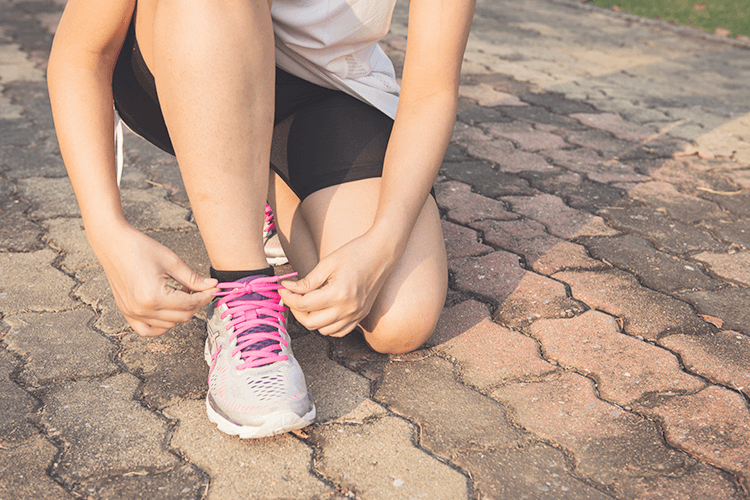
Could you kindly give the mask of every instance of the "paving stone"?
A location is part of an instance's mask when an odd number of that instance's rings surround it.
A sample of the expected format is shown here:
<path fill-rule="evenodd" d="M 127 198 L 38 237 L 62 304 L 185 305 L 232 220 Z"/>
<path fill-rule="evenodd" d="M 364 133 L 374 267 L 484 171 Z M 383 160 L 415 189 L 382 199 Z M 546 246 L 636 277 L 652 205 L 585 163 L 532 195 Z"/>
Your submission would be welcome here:
<path fill-rule="evenodd" d="M 206 335 L 206 327 L 204 322 L 194 318 L 188 322 L 177 326 L 159 337 L 141 337 L 136 334 L 131 333 L 121 338 L 122 350 L 120 358 L 126 367 L 146 380 L 141 389 L 142 396 L 150 406 L 161 409 L 185 399 L 203 399 L 207 390 L 208 368 L 204 359 L 204 343 Z"/>
<path fill-rule="evenodd" d="M 666 182 L 673 185 L 682 192 L 692 195 L 708 195 L 707 189 L 725 192 L 734 192 L 738 191 L 737 186 L 732 183 L 722 175 L 718 175 L 714 173 L 697 171 L 688 167 L 687 162 L 671 158 L 661 161 L 659 167 L 654 170 L 650 175 L 655 180 Z"/>
<path fill-rule="evenodd" d="M 7 203 L 0 203 L 0 251 L 21 252 L 28 252 L 42 248 L 41 236 L 42 232 L 40 227 L 26 217 L 25 213 L 29 206 L 28 204 L 16 200 L 10 201 L 9 199 Z"/>
<path fill-rule="evenodd" d="M 179 421 L 171 440 L 171 446 L 181 451 L 189 461 L 201 468 L 211 479 L 207 499 L 225 500 L 281 498 L 319 499 L 326 498 L 334 492 L 332 488 L 318 479 L 311 473 L 312 463 L 312 449 L 289 433 L 263 439 L 243 440 L 221 433 L 206 417 L 205 402 L 186 400 L 164 410 L 166 415 Z"/>
<path fill-rule="evenodd" d="M 513 381 L 535 379 L 553 372 L 556 368 L 541 358 L 537 344 L 533 339 L 495 323 L 487 317 L 462 334 L 436 347 L 437 350 L 452 358 L 460 367 L 463 381 L 484 391 L 507 381 Z M 483 345 L 483 349 L 477 349 L 477 345 Z"/>
<path fill-rule="evenodd" d="M 185 465 L 163 472 L 150 472 L 146 475 L 123 475 L 100 478 L 78 484 L 75 489 L 76 493 L 84 497 L 106 500 L 135 499 L 161 499 L 166 500 L 201 499 L 205 497 L 205 493 L 208 488 L 208 478 L 193 466 Z"/>
<path fill-rule="evenodd" d="M 486 142 L 477 142 L 469 144 L 467 150 L 469 154 L 477 158 L 493 162 L 501 172 L 514 173 L 528 171 L 547 171 L 553 167 L 541 156 L 533 153 L 524 152 L 514 149 L 510 142 L 502 141 L 496 138 L 495 140 Z"/>
<path fill-rule="evenodd" d="M 472 451 L 453 460 L 460 466 L 471 471 L 475 489 L 479 492 L 480 498 L 515 499 L 533 498 L 541 500 L 546 499 L 604 500 L 612 497 L 593 488 L 571 474 L 565 465 L 566 458 L 560 451 L 550 446 L 540 443 L 524 448 L 516 449 Z"/>
<path fill-rule="evenodd" d="M 750 290 L 736 287 L 730 287 L 715 291 L 691 291 L 678 294 L 679 298 L 692 304 L 700 313 L 721 319 L 725 328 L 739 331 L 750 335 Z"/>
<path fill-rule="evenodd" d="M 148 232 L 147 235 L 176 253 L 184 263 L 201 276 L 210 277 L 210 261 L 199 231 L 194 227 L 188 229 Z"/>
<path fill-rule="evenodd" d="M 739 247 L 746 250 L 750 250 L 750 220 L 740 220 L 736 221 L 726 220 L 710 220 L 702 223 L 699 227 L 708 230 L 722 240 L 735 247 Z M 726 251 L 727 247 L 724 246 L 715 250 Z M 704 250 L 714 250 L 709 248 L 701 249 Z"/>
<path fill-rule="evenodd" d="M 544 224 L 550 234 L 565 239 L 575 238 L 579 231 L 592 219 L 591 215 L 571 208 L 565 205 L 561 199 L 555 196 L 547 194 L 543 194 L 533 197 L 503 197 L 502 200 L 512 205 L 513 211 Z"/>
<path fill-rule="evenodd" d="M 425 346 L 434 346 L 445 343 L 471 329 L 491 315 L 487 305 L 477 301 L 469 299 L 452 306 L 444 308 L 441 312 L 441 316 L 431 337 L 425 342 Z"/>
<path fill-rule="evenodd" d="M 35 314 L 24 314 L 5 318 L 11 329 L 5 337 L 9 349 L 23 355 L 26 361 L 21 376 L 25 383 L 32 385 L 48 384 L 56 381 L 104 376 L 118 371 L 118 366 L 111 360 L 115 349 L 113 344 L 87 326 L 94 316 L 90 310 L 79 309 L 74 311 Z"/>
<path fill-rule="evenodd" d="M 491 137 L 497 137 L 502 138 L 504 134 L 517 134 L 532 133 L 536 130 L 533 124 L 519 121 L 514 121 L 510 122 L 490 123 L 481 124 L 480 127 L 483 131 Z"/>
<path fill-rule="evenodd" d="M 563 240 L 547 234 L 543 225 L 532 220 L 526 219 L 517 219 L 519 220 L 503 221 L 488 220 L 472 223 L 471 227 L 483 232 L 484 241 L 492 245 L 523 256 L 528 265 L 532 265 L 550 249 Z"/>
<path fill-rule="evenodd" d="M 459 163 L 447 162 L 442 165 L 440 173 L 452 179 L 470 184 L 476 193 L 492 198 L 503 196 L 514 195 L 520 196 L 536 194 L 536 190 L 532 189 L 525 180 L 515 175 L 499 171 L 488 162 L 476 161 L 463 161 Z"/>
<path fill-rule="evenodd" d="M 17 367 L 19 363 L 12 354 L 0 347 L 0 413 L 3 417 L 0 421 L 0 451 L 22 443 L 37 432 L 26 418 L 38 407 L 37 400 L 12 381 L 10 377 Z M 0 468 L 0 479 L 2 472 L 5 468 Z M 1 488 L 4 481 L 0 481 Z"/>
<path fill-rule="evenodd" d="M 495 132 L 499 136 L 511 140 L 524 150 L 531 151 L 537 151 L 553 149 L 558 149 L 566 146 L 565 141 L 559 136 L 548 132 L 538 131 L 509 133 Z"/>
<path fill-rule="evenodd" d="M 47 433 L 61 438 L 67 445 L 56 471 L 64 480 L 74 482 L 90 477 L 142 471 L 176 466 L 177 458 L 163 448 L 168 429 L 166 422 L 147 410 L 132 397 L 140 382 L 131 374 L 120 374 L 109 378 L 92 381 L 66 382 L 50 389 L 42 398 L 45 404 L 40 419 Z"/>
<path fill-rule="evenodd" d="M 583 125 L 608 132 L 621 139 L 628 141 L 637 141 L 646 139 L 652 135 L 652 131 L 648 128 L 624 121 L 619 115 L 611 113 L 575 113 L 568 115 L 572 118 L 579 120 Z"/>
<path fill-rule="evenodd" d="M 612 492 L 614 497 L 637 498 L 704 498 L 705 491 L 692 491 L 695 485 L 708 480 L 714 491 L 727 494 L 728 498 L 737 497 L 731 483 L 720 473 L 703 467 L 690 457 L 666 446 L 657 427 L 650 421 L 595 398 L 592 381 L 573 373 L 565 373 L 539 382 L 513 384 L 496 389 L 492 396 L 514 410 L 514 420 L 530 432 L 572 454 L 575 465 L 574 474 Z"/>
<path fill-rule="evenodd" d="M 642 182 L 648 178 L 640 173 L 633 166 L 617 161 L 611 162 L 605 161 L 594 151 L 587 149 L 566 149 L 560 150 L 545 151 L 545 157 L 551 160 L 554 165 L 562 166 L 568 170 L 584 175 L 590 180 L 601 183 L 628 182 Z"/>
<path fill-rule="evenodd" d="M 48 232 L 44 240 L 54 249 L 65 254 L 60 264 L 63 269 L 69 272 L 76 272 L 87 268 L 100 266 L 97 259 L 87 240 L 82 219 L 78 218 L 56 218 L 43 222 Z"/>
<path fill-rule="evenodd" d="M 33 219 L 39 220 L 60 217 L 80 217 L 80 211 L 68 177 L 54 178 L 47 178 L 33 177 L 26 179 L 20 179 L 17 183 L 21 196 L 30 201 L 33 207 L 29 215 Z"/>
<path fill-rule="evenodd" d="M 515 329 L 524 329 L 534 322 L 541 318 L 548 318 L 571 317 L 585 311 L 585 305 L 569 298 L 564 285 L 551 279 L 531 272 L 527 272 L 510 295 L 500 304 L 493 315 L 494 319 L 500 323 Z"/>
<path fill-rule="evenodd" d="M 594 216 L 582 228 L 578 230 L 577 235 L 579 237 L 589 237 L 612 236 L 616 236 L 622 233 L 609 226 L 602 217 Z"/>
<path fill-rule="evenodd" d="M 570 367 L 594 377 L 601 397 L 610 402 L 626 407 L 646 395 L 653 393 L 695 392 L 706 386 L 700 379 L 691 376 L 680 370 L 679 362 L 674 355 L 664 350 L 620 333 L 614 318 L 597 311 L 589 311 L 573 319 L 541 320 L 530 326 L 531 335 L 539 341 L 547 358 L 555 360 L 564 367 Z"/>
<path fill-rule="evenodd" d="M 568 270 L 599 270 L 608 269 L 607 265 L 600 261 L 595 260 L 590 257 L 585 247 L 567 241 L 561 240 L 553 246 L 545 251 L 539 258 L 532 263 L 531 267 L 536 272 L 545 275 L 551 275 L 559 271 Z"/>
<path fill-rule="evenodd" d="M 497 304 L 501 303 L 511 294 L 523 277 L 526 272 L 520 267 L 517 255 L 502 251 L 497 251 L 485 256 L 456 260 L 449 263 L 449 268 L 454 274 L 456 289 L 480 295 L 485 297 Z"/>
<path fill-rule="evenodd" d="M 492 107 L 497 106 L 528 106 L 528 104 L 521 101 L 515 96 L 495 90 L 492 85 L 485 83 L 480 83 L 476 85 L 461 85 L 459 88 L 459 96 L 469 98 L 477 101 L 480 106 Z"/>
<path fill-rule="evenodd" d="M 744 398 L 735 392 L 716 386 L 710 386 L 696 394 L 679 396 L 671 395 L 661 395 L 655 396 L 639 410 L 659 418 L 664 430 L 664 437 L 670 445 L 682 450 L 739 476 L 746 487 L 750 482 L 750 416 Z"/>
<path fill-rule="evenodd" d="M 615 204 L 625 195 L 625 191 L 614 184 L 609 185 L 590 181 L 579 173 L 563 172 L 546 173 L 530 172 L 521 174 L 529 181 L 532 186 L 540 191 L 557 196 L 563 199 L 568 206 L 575 209 L 586 210 L 595 214 L 599 209 L 609 207 Z"/>
<path fill-rule="evenodd" d="M 416 448 L 413 444 L 415 431 L 406 421 L 395 417 L 385 417 L 360 425 L 331 424 L 314 428 L 311 433 L 311 440 L 320 449 L 316 462 L 316 469 L 325 477 L 344 490 L 363 498 L 409 499 L 414 498 L 454 499 L 468 496 L 467 478 L 444 463 Z"/>
<path fill-rule="evenodd" d="M 665 214 L 660 211 L 646 208 L 632 207 L 622 208 L 615 207 L 608 209 L 604 209 L 600 213 L 615 229 L 651 240 L 657 248 L 676 255 L 683 255 L 687 253 L 699 251 L 725 251 L 727 246 L 717 240 L 708 232 L 668 218 Z M 750 225 L 748 225 L 748 242 L 750 242 Z"/>
<path fill-rule="evenodd" d="M 65 500 L 74 498 L 47 475 L 47 470 L 55 458 L 57 449 L 42 436 L 36 435 L 16 447 L 8 448 L 0 447 L 0 498 L 19 500 L 43 499 L 48 500 Z"/>
<path fill-rule="evenodd" d="M 649 288 L 667 293 L 671 293 L 681 290 L 715 290 L 722 287 L 723 283 L 708 276 L 703 272 L 700 265 L 656 250 L 650 242 L 634 235 L 624 235 L 616 238 L 593 238 L 585 241 L 585 245 L 593 257 L 608 262 L 618 268 L 623 269 L 637 276 L 643 285 Z"/>
<path fill-rule="evenodd" d="M 188 221 L 188 210 L 167 200 L 168 191 L 160 187 L 153 187 L 149 189 L 142 189 L 122 190 L 123 211 L 127 220 L 137 229 L 141 231 L 150 231 L 158 229 L 191 229 L 196 226 Z"/>
<path fill-rule="evenodd" d="M 50 265 L 57 256 L 52 250 L 45 249 L 28 253 L 0 253 L 0 309 L 4 315 L 10 315 L 25 311 L 55 311 L 73 308 L 76 304 L 69 296 L 75 284 L 72 280 Z M 23 269 L 23 273 L 18 272 Z"/>
<path fill-rule="evenodd" d="M 25 147 L 11 146 L 0 148 L 0 166 L 7 166 L 7 176 L 16 179 L 25 179 L 42 177 L 55 178 L 62 178 L 66 176 L 66 171 L 59 153 L 56 149 L 53 150 L 49 145 L 33 147 Z"/>
<path fill-rule="evenodd" d="M 454 125 L 454 129 L 451 138 L 451 142 L 458 143 L 465 145 L 468 143 L 478 141 L 488 141 L 493 140 L 491 136 L 485 134 L 481 128 L 468 125 L 457 121 Z"/>
<path fill-rule="evenodd" d="M 503 203 L 471 192 L 471 186 L 459 182 L 449 181 L 435 185 L 438 203 L 441 208 L 447 211 L 448 218 L 460 224 L 467 224 L 473 221 L 483 219 L 489 219 L 510 220 L 518 217 L 508 211 Z"/>
<path fill-rule="evenodd" d="M 750 286 L 750 252 L 744 251 L 732 253 L 720 253 L 704 252 L 693 256 L 694 259 L 708 264 L 710 270 L 716 275 L 725 280 L 747 286 Z"/>
<path fill-rule="evenodd" d="M 605 132 L 597 130 L 585 130 L 581 131 L 566 131 L 562 133 L 565 140 L 571 144 L 580 146 L 587 149 L 595 150 L 605 157 L 606 160 L 614 159 L 624 152 L 629 150 L 632 145 L 632 143 L 615 138 Z"/>
<path fill-rule="evenodd" d="M 628 193 L 631 198 L 654 208 L 663 208 L 667 213 L 672 218 L 688 224 L 694 224 L 706 219 L 720 219 L 724 217 L 722 210 L 715 204 L 699 198 L 678 192 L 673 185 L 665 182 L 655 181 L 640 184 Z"/>
<path fill-rule="evenodd" d="M 750 397 L 750 370 L 748 361 L 750 360 L 750 337 L 733 331 L 722 330 L 718 332 L 696 336 L 690 335 L 674 335 L 660 339 L 659 344 L 673 351 L 679 355 L 687 370 L 700 375 L 713 382 L 734 388 Z"/>
<path fill-rule="evenodd" d="M 515 119 L 536 123 L 551 125 L 561 128 L 579 128 L 580 126 L 578 122 L 568 117 L 557 114 L 551 113 L 543 108 L 536 106 L 527 106 L 529 107 L 507 108 L 503 108 L 503 113 L 508 116 Z"/>
<path fill-rule="evenodd" d="M 443 220 L 441 223 L 446 250 L 448 260 L 485 254 L 493 251 L 493 248 L 479 242 L 476 231 Z"/>
<path fill-rule="evenodd" d="M 632 275 L 615 269 L 608 271 L 565 271 L 552 275 L 554 279 L 567 283 L 571 287 L 573 298 L 583 302 L 593 309 L 597 309 L 622 319 L 625 331 L 630 335 L 637 336 L 653 341 L 662 336 L 674 333 L 695 334 L 707 333 L 711 328 L 697 316 L 688 305 L 658 292 L 642 287 Z"/>
<path fill-rule="evenodd" d="M 575 100 L 566 99 L 561 93 L 547 92 L 533 92 L 519 96 L 523 101 L 549 109 L 553 113 L 560 115 L 569 115 L 575 113 L 588 113 L 592 112 L 596 109 L 586 102 Z"/>
<path fill-rule="evenodd" d="M 498 122 L 509 121 L 500 111 L 499 108 L 492 108 L 479 106 L 474 100 L 467 98 L 459 97 L 457 113 L 457 117 L 461 122 L 473 125 L 480 123 L 493 122 Z"/>
<path fill-rule="evenodd" d="M 73 293 L 84 303 L 90 306 L 97 312 L 98 316 L 93 326 L 98 330 L 110 335 L 120 334 L 128 327 L 128 323 L 117 307 L 104 271 L 99 267 L 83 270 L 75 275 L 82 283 Z"/>

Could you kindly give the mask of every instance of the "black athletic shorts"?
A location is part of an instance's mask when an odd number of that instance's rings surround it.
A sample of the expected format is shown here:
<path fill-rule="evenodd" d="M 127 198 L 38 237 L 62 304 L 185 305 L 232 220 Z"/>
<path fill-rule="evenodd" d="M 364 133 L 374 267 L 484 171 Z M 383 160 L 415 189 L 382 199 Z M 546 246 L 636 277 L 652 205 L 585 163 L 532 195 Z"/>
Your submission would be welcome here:
<path fill-rule="evenodd" d="M 392 119 L 377 109 L 343 92 L 324 88 L 299 78 L 277 68 L 275 92 L 275 117 L 271 156 L 271 168 L 285 181 L 301 200 L 317 190 L 346 182 L 381 176 L 386 149 L 393 123 Z M 133 19 L 114 71 L 113 88 L 115 106 L 122 120 L 136 133 L 170 154 L 174 152 L 160 107 L 153 76 L 144 61 L 135 38 L 135 23 Z"/>

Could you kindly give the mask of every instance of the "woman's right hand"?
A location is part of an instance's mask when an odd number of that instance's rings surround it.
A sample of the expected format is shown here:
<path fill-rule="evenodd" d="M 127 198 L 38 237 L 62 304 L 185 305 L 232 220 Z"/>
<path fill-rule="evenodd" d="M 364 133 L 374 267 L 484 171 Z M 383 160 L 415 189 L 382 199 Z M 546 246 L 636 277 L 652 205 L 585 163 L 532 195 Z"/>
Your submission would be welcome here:
<path fill-rule="evenodd" d="M 186 322 L 204 305 L 210 302 L 217 280 L 202 277 L 195 273 L 171 250 L 126 224 L 114 231 L 110 228 L 101 238 L 89 234 L 90 242 L 105 271 L 118 307 L 134 331 L 142 336 L 159 336 L 180 323 Z M 169 285 L 169 277 L 181 284 L 183 289 L 176 289 Z"/>

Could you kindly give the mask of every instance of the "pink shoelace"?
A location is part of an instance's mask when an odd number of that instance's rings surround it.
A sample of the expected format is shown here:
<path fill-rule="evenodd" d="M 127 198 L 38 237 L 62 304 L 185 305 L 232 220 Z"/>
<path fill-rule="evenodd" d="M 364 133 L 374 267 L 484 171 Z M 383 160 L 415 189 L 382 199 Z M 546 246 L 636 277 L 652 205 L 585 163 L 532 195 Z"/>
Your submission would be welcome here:
<path fill-rule="evenodd" d="M 276 227 L 274 216 L 270 205 L 266 204 L 265 210 L 264 231 L 265 234 L 270 234 Z"/>
<path fill-rule="evenodd" d="M 228 308 L 221 317 L 231 316 L 231 320 L 225 328 L 235 328 L 230 341 L 237 339 L 237 345 L 232 352 L 232 357 L 239 352 L 243 362 L 236 367 L 240 370 L 270 364 L 275 362 L 287 360 L 288 356 L 279 354 L 280 350 L 279 344 L 288 345 L 278 331 L 287 332 L 283 325 L 285 307 L 280 302 L 280 296 L 277 291 L 284 287 L 277 282 L 297 274 L 293 273 L 282 276 L 261 277 L 242 283 L 233 282 L 219 283 L 216 287 L 227 290 L 212 295 L 223 297 L 217 301 L 217 307 L 226 304 Z M 240 299 L 243 295 L 259 294 L 263 299 Z M 264 345 L 258 349 L 250 349 L 250 347 L 260 342 Z M 218 349 L 214 356 L 218 356 Z"/>

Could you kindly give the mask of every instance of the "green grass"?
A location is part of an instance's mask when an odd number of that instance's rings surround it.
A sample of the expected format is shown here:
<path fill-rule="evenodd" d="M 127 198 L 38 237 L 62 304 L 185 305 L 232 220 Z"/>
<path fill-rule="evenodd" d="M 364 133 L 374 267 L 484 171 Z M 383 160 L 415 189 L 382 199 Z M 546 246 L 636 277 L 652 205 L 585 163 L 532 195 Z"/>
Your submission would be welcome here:
<path fill-rule="evenodd" d="M 618 6 L 624 11 L 632 14 L 700 28 L 708 32 L 714 32 L 717 26 L 731 31 L 731 37 L 742 35 L 750 37 L 750 0 L 619 0 L 615 1 L 605 0 L 591 0 L 591 2 L 601 6 L 610 8 Z M 694 6 L 699 3 L 705 4 L 705 8 L 697 11 Z"/>

